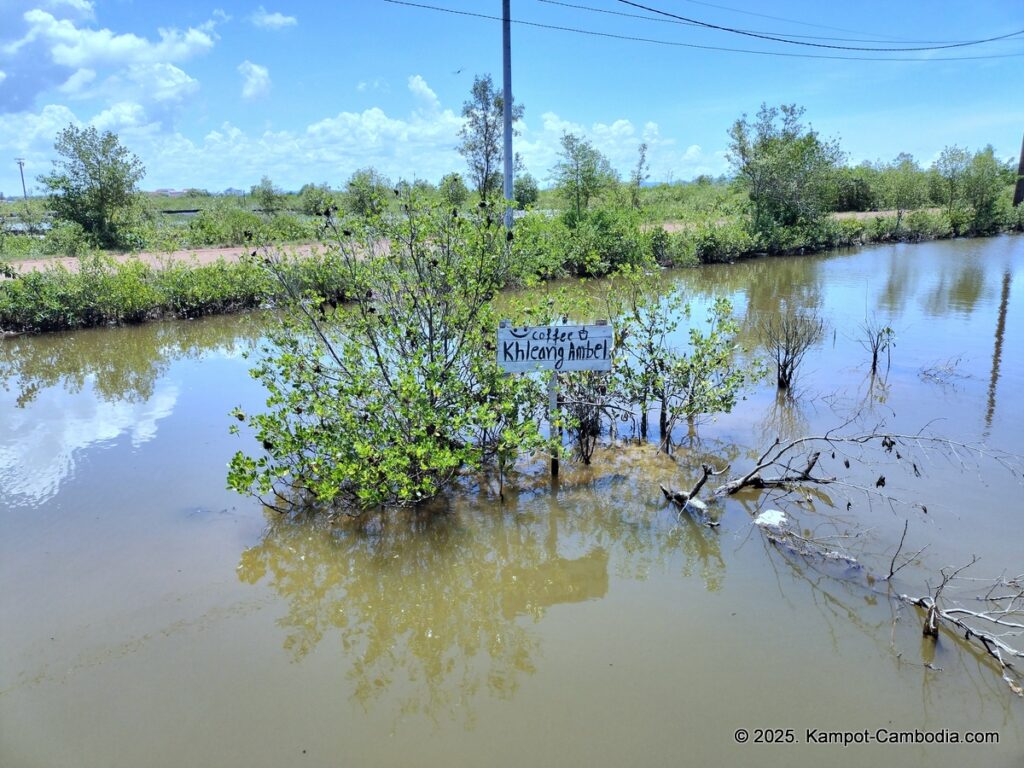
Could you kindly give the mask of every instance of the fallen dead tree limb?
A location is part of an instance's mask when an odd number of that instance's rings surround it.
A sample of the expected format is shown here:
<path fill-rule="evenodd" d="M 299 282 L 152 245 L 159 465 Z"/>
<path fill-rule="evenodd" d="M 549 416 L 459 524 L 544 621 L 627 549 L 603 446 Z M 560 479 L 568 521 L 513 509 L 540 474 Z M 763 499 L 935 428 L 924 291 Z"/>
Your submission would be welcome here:
<path fill-rule="evenodd" d="M 1010 638 L 1024 638 L 1024 588 L 1020 584 L 1020 578 L 1008 581 L 996 579 L 986 595 L 976 598 L 992 605 L 989 610 L 971 610 L 956 604 L 947 604 L 943 591 L 965 570 L 978 562 L 976 557 L 956 570 L 941 569 L 942 581 L 929 595 L 914 596 L 866 587 L 872 592 L 922 609 L 925 613 L 922 625 L 922 634 L 937 641 L 943 627 L 950 631 L 961 631 L 966 642 L 978 645 L 998 664 L 1001 677 L 1014 694 L 1024 697 L 1024 673 L 1016 667 L 1015 659 L 1024 659 L 1024 645 Z M 756 526 L 769 542 L 789 553 L 795 553 L 807 559 L 842 565 L 859 571 L 862 566 L 858 561 L 822 540 L 799 535 L 789 524 L 786 516 L 778 510 L 767 510 L 753 520 Z M 993 592 L 1001 586 L 1016 587 L 1017 591 L 993 596 Z M 893 569 L 891 564 L 889 576 L 877 581 L 887 581 L 902 567 Z"/>
<path fill-rule="evenodd" d="M 979 598 L 995 605 L 993 609 L 980 611 L 970 610 L 956 605 L 944 606 L 943 591 L 964 570 L 977 562 L 977 558 L 972 558 L 971 562 L 953 571 L 941 570 L 942 581 L 932 594 L 917 597 L 899 593 L 898 599 L 905 603 L 921 608 L 925 611 L 923 634 L 937 639 L 940 627 L 943 623 L 964 633 L 965 640 L 979 644 L 999 665 L 1002 678 L 1016 695 L 1024 697 L 1024 677 L 1015 665 L 1013 659 L 1024 659 L 1024 644 L 1011 645 L 1008 638 L 1024 637 L 1024 621 L 1013 620 L 1019 618 L 1024 620 L 1024 588 L 1013 593 L 993 598 L 990 593 L 1001 584 L 1010 585 L 1016 583 L 997 580 L 988 596 Z"/>
<path fill-rule="evenodd" d="M 785 442 L 777 438 L 747 472 L 724 482 L 712 491 L 712 498 L 730 497 L 746 489 L 792 491 L 817 485 L 833 485 L 895 503 L 911 503 L 885 492 L 886 476 L 881 471 L 873 482 L 860 486 L 829 473 L 823 465 L 839 461 L 845 470 L 851 470 L 851 460 L 868 466 L 882 459 L 903 463 L 907 474 L 920 479 L 927 458 L 940 458 L 963 470 L 984 460 L 996 463 L 1018 480 L 1024 473 L 1022 458 L 981 444 L 957 441 L 923 431 L 912 434 L 889 432 L 880 425 L 863 432 L 845 431 L 855 423 L 855 418 L 822 434 L 799 437 Z M 984 603 L 977 611 L 947 597 L 951 583 L 963 584 L 972 580 L 960 574 L 978 561 L 976 557 L 960 568 L 941 569 L 941 583 L 923 596 L 895 593 L 889 586 L 883 591 L 877 585 L 891 583 L 896 574 L 923 554 L 926 546 L 899 562 L 908 531 L 906 523 L 895 552 L 890 560 L 887 575 L 876 578 L 864 573 L 864 589 L 888 599 L 923 609 L 923 634 L 937 640 L 942 631 L 962 633 L 965 640 L 982 649 L 997 664 L 1003 679 L 1014 694 L 1024 697 L 1024 672 L 1017 669 L 1024 657 L 1024 574 L 1012 579 L 982 580 L 984 593 L 975 588 L 973 598 Z M 784 552 L 824 564 L 837 564 L 862 573 L 860 562 L 827 539 L 802 532 L 781 510 L 767 509 L 754 514 L 754 523 L 768 541 Z M 704 463 L 700 477 L 689 493 L 662 488 L 665 497 L 706 521 L 706 506 L 696 498 L 711 476 L 721 473 Z M 926 505 L 913 502 L 912 506 L 928 512 Z M 823 497 L 826 505 L 835 506 L 828 497 Z"/>
<path fill-rule="evenodd" d="M 710 464 L 701 464 L 701 475 L 689 492 L 684 492 L 660 486 L 662 492 L 666 499 L 676 505 L 680 511 L 688 511 L 698 516 L 702 522 L 712 526 L 717 526 L 718 522 L 707 518 L 707 505 L 696 497 L 707 481 L 709 477 L 722 474 L 728 470 L 728 466 L 721 470 L 715 470 Z"/>
<path fill-rule="evenodd" d="M 761 531 L 765 538 L 773 544 L 787 551 L 809 559 L 817 558 L 833 564 L 839 564 L 848 568 L 860 570 L 862 566 L 854 557 L 834 546 L 831 542 L 821 538 L 815 538 L 798 533 L 794 527 L 790 526 L 788 517 L 781 510 L 769 509 L 756 516 L 753 522 Z"/>
<path fill-rule="evenodd" d="M 833 459 L 842 454 L 845 469 L 850 468 L 850 456 L 843 451 L 845 447 L 877 444 L 885 453 L 894 455 L 897 461 L 908 460 L 916 477 L 922 475 L 917 460 L 910 458 L 909 452 L 916 449 L 925 452 L 939 450 L 947 457 L 964 464 L 965 454 L 988 458 L 1000 465 L 1015 477 L 1020 477 L 1019 457 L 978 444 L 966 443 L 921 432 L 914 434 L 892 433 L 879 429 L 861 433 L 845 434 L 840 432 L 847 424 L 819 435 L 804 436 L 783 442 L 778 438 L 759 458 L 754 467 L 742 475 L 724 483 L 715 490 L 715 496 L 732 495 L 746 488 L 762 489 L 784 487 L 799 483 L 830 484 L 842 482 L 835 475 L 813 474 L 820 462 L 823 451 L 829 449 Z M 875 489 L 885 487 L 885 476 L 881 473 L 875 483 Z M 765 472 L 772 469 L 780 473 L 775 476 L 765 476 Z M 806 464 L 800 469 L 801 459 Z"/>

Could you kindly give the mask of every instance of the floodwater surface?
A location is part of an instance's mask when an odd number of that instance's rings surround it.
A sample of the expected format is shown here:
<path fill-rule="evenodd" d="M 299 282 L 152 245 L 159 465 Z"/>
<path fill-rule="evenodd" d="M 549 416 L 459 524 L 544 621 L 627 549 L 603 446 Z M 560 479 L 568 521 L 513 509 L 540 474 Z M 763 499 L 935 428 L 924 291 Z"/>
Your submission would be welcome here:
<path fill-rule="evenodd" d="M 691 437 L 682 428 L 674 458 L 647 446 L 620 442 L 600 448 L 590 468 L 565 463 L 554 485 L 539 462 L 523 464 L 500 503 L 488 479 L 471 477 L 436 509 L 372 520 L 360 528 L 315 517 L 281 517 L 225 489 L 226 464 L 236 449 L 256 450 L 246 437 L 228 435 L 232 407 L 258 412 L 264 396 L 242 354 L 259 340 L 268 317 L 250 315 L 0 341 L 0 759 L 3 768 L 159 766 L 747 765 L 756 766 L 1020 766 L 1024 760 L 1024 707 L 985 652 L 954 634 L 922 639 L 921 613 L 890 598 L 890 592 L 923 595 L 940 581 L 939 570 L 980 559 L 964 574 L 982 580 L 1024 573 L 1024 486 L 1004 466 L 970 450 L 850 451 L 851 469 L 827 455 L 823 469 L 847 483 L 800 494 L 742 495 L 711 507 L 717 529 L 667 508 L 658 484 L 688 489 L 704 460 L 741 471 L 777 438 L 823 433 L 858 415 L 856 426 L 935 435 L 1020 456 L 1024 447 L 1024 238 L 871 247 L 847 254 L 767 259 L 665 274 L 666 285 L 691 297 L 696 324 L 714 294 L 730 297 L 749 343 L 758 318 L 790 306 L 817 309 L 829 322 L 825 339 L 807 356 L 795 399 L 777 400 L 771 380 L 751 389 L 732 413 L 703 421 Z M 779 550 L 750 521 L 768 506 L 782 508 L 801 530 L 860 562 L 854 567 Z M 870 317 L 894 329 L 896 343 L 884 376 L 869 377 L 858 326 Z M 807 742 L 881 730 L 947 741 L 983 731 L 996 744 L 838 744 Z M 888 584 L 883 583 L 906 523 L 902 561 L 918 553 Z M 755 743 L 762 730 L 792 743 Z M 882 475 L 889 500 L 871 493 Z"/>

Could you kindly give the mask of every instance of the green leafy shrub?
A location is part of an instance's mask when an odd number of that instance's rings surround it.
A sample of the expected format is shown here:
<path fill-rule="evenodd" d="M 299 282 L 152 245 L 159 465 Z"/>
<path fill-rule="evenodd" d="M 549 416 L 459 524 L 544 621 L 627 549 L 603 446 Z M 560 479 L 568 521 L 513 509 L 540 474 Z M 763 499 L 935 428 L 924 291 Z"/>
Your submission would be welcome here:
<path fill-rule="evenodd" d="M 650 253 L 651 259 L 656 263 L 663 266 L 669 266 L 672 262 L 670 253 L 671 243 L 671 239 L 669 233 L 662 227 L 657 227 L 652 230 L 649 235 Z"/>
<path fill-rule="evenodd" d="M 869 220 L 867 227 L 868 239 L 874 242 L 885 242 L 899 239 L 898 234 L 899 229 L 897 223 L 896 217 L 890 216 L 878 215 Z"/>
<path fill-rule="evenodd" d="M 1011 225 L 1014 230 L 1020 232 L 1024 232 L 1024 204 L 1020 204 L 1012 209 L 1013 217 L 1011 221 Z"/>
<path fill-rule="evenodd" d="M 836 221 L 836 236 L 835 245 L 841 247 L 846 247 L 863 244 L 866 232 L 866 225 L 862 220 L 856 219 L 841 219 Z"/>
<path fill-rule="evenodd" d="M 14 279 L 0 282 L 0 329 L 13 331 L 32 330 L 45 331 L 79 327 L 77 320 L 80 315 L 78 296 L 71 273 L 61 263 L 43 272 L 29 272 Z"/>
<path fill-rule="evenodd" d="M 576 276 L 604 276 L 624 265 L 637 265 L 650 262 L 649 245 L 640 225 L 640 219 L 636 211 L 608 206 L 586 211 L 578 219 L 573 211 L 565 218 L 568 228 L 569 237 L 565 247 L 566 269 Z"/>
<path fill-rule="evenodd" d="M 0 227 L 0 257 L 7 259 L 21 259 L 28 258 L 35 254 L 40 252 L 41 241 L 35 236 L 7 231 Z"/>
<path fill-rule="evenodd" d="M 76 257 L 86 254 L 92 247 L 89 237 L 81 225 L 74 221 L 57 220 L 44 238 L 41 250 L 46 255 Z"/>
<path fill-rule="evenodd" d="M 142 212 L 139 202 L 138 183 L 146 174 L 140 159 L 121 145 L 118 136 L 108 131 L 100 134 L 95 127 L 79 128 L 70 123 L 56 138 L 54 149 L 58 157 L 50 174 L 38 178 L 49 194 L 48 204 L 58 220 L 77 224 L 99 245 L 118 248 L 135 247 L 135 243 L 125 237 L 137 223 Z"/>
<path fill-rule="evenodd" d="M 339 234 L 337 249 L 343 272 L 352 277 L 351 304 L 343 309 L 325 305 L 323 296 L 311 291 L 296 292 L 281 264 L 271 259 L 269 269 L 289 296 L 281 327 L 271 334 L 264 358 L 251 372 L 268 389 L 267 412 L 250 416 L 236 410 L 236 418 L 249 424 L 265 452 L 255 457 L 239 452 L 231 461 L 228 483 L 239 492 L 256 494 L 283 510 L 312 504 L 357 514 L 368 508 L 416 505 L 445 491 L 461 471 L 480 469 L 501 454 L 514 456 L 527 446 L 539 444 L 534 408 L 541 398 L 531 377 L 503 376 L 496 363 L 492 339 L 496 322 L 490 300 L 509 279 L 512 253 L 503 229 L 485 214 L 469 217 L 446 210 L 425 210 L 412 196 L 403 198 L 402 216 L 368 217 Z M 382 254 L 379 243 L 391 244 Z M 377 258 L 364 257 L 376 249 Z"/>
<path fill-rule="evenodd" d="M 906 227 L 912 240 L 925 240 L 945 238 L 950 237 L 953 230 L 948 215 L 944 212 L 933 212 L 926 210 L 917 210 L 908 214 L 905 220 Z"/>
<path fill-rule="evenodd" d="M 299 190 L 299 211 L 308 216 L 320 216 L 325 214 L 336 202 L 333 194 L 327 185 L 306 184 Z"/>
<path fill-rule="evenodd" d="M 535 204 L 539 197 L 539 187 L 537 182 L 531 174 L 527 173 L 517 175 L 514 179 L 514 200 L 519 207 L 524 209 Z"/>
<path fill-rule="evenodd" d="M 195 317 L 257 307 L 271 296 L 270 283 L 265 273 L 253 259 L 244 259 L 236 263 L 229 263 L 222 260 L 209 265 L 192 265 L 174 261 L 155 273 L 155 281 L 162 299 L 160 308 L 169 313 L 184 317 Z"/>
<path fill-rule="evenodd" d="M 263 220 L 255 213 L 241 208 L 234 204 L 223 202 L 202 210 L 189 223 L 188 244 L 193 247 L 242 245 L 254 239 L 258 241 L 265 239 L 264 235 L 266 231 Z"/>
<path fill-rule="evenodd" d="M 514 255 L 511 278 L 512 283 L 518 285 L 527 285 L 537 279 L 549 279 L 564 276 L 566 259 L 565 245 L 569 237 L 569 233 L 561 218 L 549 216 L 539 213 L 531 213 L 516 220 L 512 247 Z"/>
<path fill-rule="evenodd" d="M 680 231 L 669 234 L 667 253 L 668 259 L 668 265 L 675 267 L 689 267 L 698 265 L 700 261 L 697 255 L 695 239 L 688 231 Z"/>
<path fill-rule="evenodd" d="M 731 222 L 724 224 L 705 224 L 698 227 L 694 235 L 694 248 L 697 259 L 702 263 L 714 263 L 734 261 L 753 250 L 754 246 L 754 240 L 743 225 Z"/>
<path fill-rule="evenodd" d="M 346 184 L 346 192 L 342 199 L 342 205 L 347 212 L 356 217 L 369 217 L 380 216 L 386 209 L 388 199 L 391 193 L 392 187 L 390 180 L 371 167 L 355 171 Z"/>
<path fill-rule="evenodd" d="M 443 203 L 454 208 L 461 208 L 466 202 L 469 195 L 469 191 L 459 174 L 455 173 L 451 173 L 444 176 L 439 183 L 439 188 L 440 198 Z"/>
<path fill-rule="evenodd" d="M 140 321 L 166 315 L 193 317 L 256 307 L 274 299 L 277 295 L 265 271 L 252 258 L 233 263 L 222 261 L 206 266 L 172 262 L 159 270 L 137 260 L 117 262 L 108 256 L 94 253 L 81 259 L 75 272 L 58 263 L 39 271 L 30 271 L 0 282 L 0 330 L 23 331 L 52 331 Z M 315 258 L 288 261 L 289 275 L 301 289 L 325 282 L 317 272 L 320 263 Z"/>
<path fill-rule="evenodd" d="M 264 231 L 268 240 L 275 242 L 294 242 L 314 239 L 317 235 L 317 219 L 304 219 L 292 214 L 278 213 L 271 218 Z"/>

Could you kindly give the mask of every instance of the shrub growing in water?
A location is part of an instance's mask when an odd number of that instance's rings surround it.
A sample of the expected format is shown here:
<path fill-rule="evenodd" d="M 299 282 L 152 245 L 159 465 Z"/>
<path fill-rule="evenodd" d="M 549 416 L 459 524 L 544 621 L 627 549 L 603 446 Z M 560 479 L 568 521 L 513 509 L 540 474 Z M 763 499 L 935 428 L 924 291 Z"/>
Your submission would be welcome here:
<path fill-rule="evenodd" d="M 778 390 L 787 391 L 791 389 L 798 369 L 807 351 L 823 337 L 826 322 L 813 310 L 801 311 L 787 305 L 780 313 L 763 317 L 759 324 L 761 343 L 776 364 Z"/>
<path fill-rule="evenodd" d="M 486 210 L 471 219 L 449 209 L 426 211 L 408 194 L 401 201 L 401 215 L 367 216 L 339 230 L 336 255 L 349 282 L 344 308 L 320 294 L 293 286 L 273 261 L 270 266 L 290 297 L 282 326 L 270 334 L 266 357 L 251 372 L 269 390 L 268 412 L 250 417 L 238 412 L 237 418 L 248 421 L 265 452 L 255 458 L 239 451 L 231 461 L 228 484 L 239 492 L 256 494 L 279 506 L 321 505 L 356 513 L 371 507 L 416 505 L 445 491 L 461 470 L 478 468 L 498 456 L 512 456 L 539 439 L 530 405 L 541 401 L 531 378 L 503 376 L 497 366 L 492 340 L 496 323 L 490 300 L 508 279 L 512 252 L 504 231 Z"/>

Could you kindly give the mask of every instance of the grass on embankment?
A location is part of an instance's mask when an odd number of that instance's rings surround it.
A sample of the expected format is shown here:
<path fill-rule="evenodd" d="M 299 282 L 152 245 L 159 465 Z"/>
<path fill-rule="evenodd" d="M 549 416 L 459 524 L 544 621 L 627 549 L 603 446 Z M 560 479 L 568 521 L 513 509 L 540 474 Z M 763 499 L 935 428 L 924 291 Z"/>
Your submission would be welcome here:
<path fill-rule="evenodd" d="M 17 273 L 12 269 L 3 270 L 8 279 L 0 279 L 0 333 L 41 332 L 140 322 L 167 317 L 191 318 L 256 308 L 273 302 L 280 292 L 280 285 L 255 258 L 248 257 L 236 262 L 220 261 L 202 265 L 178 261 L 155 267 L 138 260 L 118 262 L 107 256 L 93 254 L 82 259 L 78 269 L 73 271 L 58 263 L 44 270 Z M 314 253 L 308 256 L 285 258 L 280 268 L 291 278 L 289 282 L 297 291 L 312 290 L 323 297 L 341 297 L 344 292 L 343 274 L 330 253 Z"/>
<path fill-rule="evenodd" d="M 561 276 L 600 276 L 614 272 L 624 265 L 680 266 L 727 262 L 767 253 L 809 253 L 876 242 L 914 242 L 952 237 L 955 233 L 944 212 L 920 210 L 905 215 L 898 227 L 896 216 L 830 219 L 812 228 L 780 229 L 769 244 L 753 237 L 741 218 L 698 224 L 672 232 L 646 225 L 635 212 L 607 209 L 590 212 L 586 220 L 571 229 L 562 217 L 539 214 L 522 218 L 515 227 L 516 273 L 511 280 L 519 284 Z M 96 253 L 82 257 L 75 271 L 57 263 L 44 270 L 20 273 L 0 262 L 0 295 L 0 333 L 40 332 L 139 322 L 166 317 L 195 317 L 250 309 L 272 304 L 280 295 L 280 285 L 257 259 L 248 256 L 237 262 L 220 261 L 205 265 L 171 260 L 158 268 L 136 259 L 124 262 Z M 282 266 L 294 291 L 312 291 L 323 298 L 338 300 L 344 297 L 346 284 L 338 256 L 329 250 L 284 258 Z M 1024 231 L 1024 205 L 996 231 Z"/>

